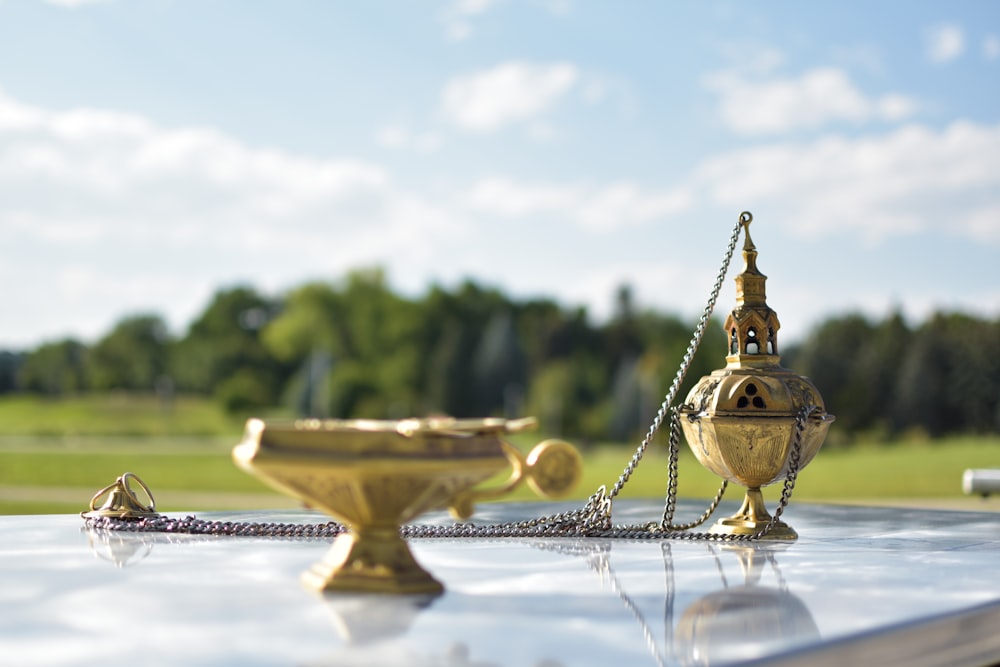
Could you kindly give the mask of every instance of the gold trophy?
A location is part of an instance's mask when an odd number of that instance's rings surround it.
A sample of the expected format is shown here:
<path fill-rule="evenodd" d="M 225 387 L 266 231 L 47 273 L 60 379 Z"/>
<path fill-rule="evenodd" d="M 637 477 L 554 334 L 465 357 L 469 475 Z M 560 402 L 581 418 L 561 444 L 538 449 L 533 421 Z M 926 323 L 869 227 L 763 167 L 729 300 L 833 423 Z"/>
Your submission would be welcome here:
<path fill-rule="evenodd" d="M 501 436 L 534 427 L 536 420 L 430 418 L 395 421 L 369 420 L 303 420 L 282 423 L 252 419 L 247 422 L 244 439 L 233 451 L 235 463 L 277 489 L 327 513 L 347 526 L 347 531 L 339 535 L 327 556 L 303 575 L 304 582 L 315 590 L 412 594 L 440 593 L 444 587 L 417 563 L 400 532 L 401 525 L 428 511 L 448 508 L 458 520 L 470 517 L 476 500 L 501 497 L 525 480 L 536 492 L 547 497 L 559 497 L 569 491 L 579 479 L 582 468 L 579 454 L 570 444 L 552 439 L 539 444 L 525 457 Z M 508 482 L 496 488 L 478 489 L 474 486 L 510 469 Z"/>
<path fill-rule="evenodd" d="M 701 464 L 717 475 L 747 488 L 743 505 L 735 515 L 721 520 L 711 529 L 712 533 L 756 535 L 772 523 L 772 518 L 765 507 L 760 488 L 795 474 L 811 461 L 820 448 L 834 416 L 826 413 L 822 397 L 811 381 L 781 366 L 776 337 L 779 326 L 777 315 L 766 303 L 765 277 L 756 266 L 757 252 L 749 234 L 750 213 L 741 214 L 744 235 L 744 271 L 736 277 L 736 305 L 724 324 L 730 344 L 726 367 L 702 378 L 689 393 L 680 411 L 680 420 L 689 446 Z M 784 522 L 775 521 L 763 539 L 797 539 L 797 533 Z"/>

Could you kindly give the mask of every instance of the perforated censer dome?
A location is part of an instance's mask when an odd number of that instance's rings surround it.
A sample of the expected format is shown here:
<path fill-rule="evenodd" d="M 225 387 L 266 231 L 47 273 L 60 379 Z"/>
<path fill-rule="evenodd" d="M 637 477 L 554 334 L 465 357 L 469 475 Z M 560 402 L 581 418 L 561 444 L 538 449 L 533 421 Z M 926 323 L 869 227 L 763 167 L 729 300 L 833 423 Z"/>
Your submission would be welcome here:
<path fill-rule="evenodd" d="M 744 271 L 736 277 L 736 306 L 730 313 L 725 323 L 729 344 L 726 366 L 702 378 L 690 392 L 680 410 L 682 427 L 689 446 L 702 465 L 720 477 L 748 488 L 743 505 L 735 515 L 719 521 L 711 531 L 715 533 L 747 535 L 756 533 L 772 519 L 763 502 L 760 488 L 796 473 L 811 461 L 821 446 L 834 417 L 826 412 L 822 397 L 810 380 L 781 366 L 776 334 L 780 326 L 777 315 L 766 303 L 765 276 L 757 268 L 757 252 L 749 233 L 750 213 L 741 215 L 744 235 Z M 796 539 L 797 533 L 780 520 L 767 535 L 766 539 Z"/>

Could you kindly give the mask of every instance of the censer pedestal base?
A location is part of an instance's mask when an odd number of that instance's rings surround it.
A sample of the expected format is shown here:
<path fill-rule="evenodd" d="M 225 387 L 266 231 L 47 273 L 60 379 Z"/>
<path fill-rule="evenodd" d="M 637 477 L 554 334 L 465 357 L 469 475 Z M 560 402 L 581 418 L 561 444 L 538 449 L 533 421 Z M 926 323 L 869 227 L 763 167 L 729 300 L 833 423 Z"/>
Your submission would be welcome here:
<path fill-rule="evenodd" d="M 407 594 L 438 594 L 444 591 L 443 585 L 417 563 L 405 540 L 400 536 L 398 525 L 384 529 L 367 529 L 357 532 L 353 529 L 338 536 L 326 556 L 302 575 L 302 581 L 307 587 L 322 592 L 341 592 Z"/>
<path fill-rule="evenodd" d="M 728 518 L 720 519 L 709 532 L 715 534 L 744 535 L 752 535 L 765 528 L 772 521 L 772 516 L 767 512 L 761 491 L 759 488 L 748 488 L 742 505 L 736 513 Z M 782 521 L 777 521 L 769 532 L 760 539 L 769 540 L 794 540 L 798 538 L 796 531 Z"/>

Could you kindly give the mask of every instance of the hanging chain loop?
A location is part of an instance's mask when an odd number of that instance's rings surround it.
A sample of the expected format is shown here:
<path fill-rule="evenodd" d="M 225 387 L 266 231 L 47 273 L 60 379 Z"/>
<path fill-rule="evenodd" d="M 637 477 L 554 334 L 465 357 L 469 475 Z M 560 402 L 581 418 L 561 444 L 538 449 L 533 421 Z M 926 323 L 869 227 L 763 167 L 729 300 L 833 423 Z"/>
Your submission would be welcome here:
<path fill-rule="evenodd" d="M 679 390 L 694 359 L 714 310 L 742 229 L 745 224 L 745 216 L 750 214 L 742 214 L 732 230 L 726 252 L 707 302 L 674 378 L 646 434 L 608 495 L 606 506 L 601 508 L 608 512 L 607 520 L 610 521 L 611 504 L 631 477 L 649 446 L 661 428 L 667 416 L 671 412 Z M 674 478 L 668 487 L 667 500 L 668 507 L 675 506 L 676 500 L 676 470 L 673 470 Z M 677 444 L 671 435 L 670 450 L 669 454 L 675 469 Z M 669 525 L 672 518 L 672 509 L 670 518 L 664 516 L 664 523 Z"/>

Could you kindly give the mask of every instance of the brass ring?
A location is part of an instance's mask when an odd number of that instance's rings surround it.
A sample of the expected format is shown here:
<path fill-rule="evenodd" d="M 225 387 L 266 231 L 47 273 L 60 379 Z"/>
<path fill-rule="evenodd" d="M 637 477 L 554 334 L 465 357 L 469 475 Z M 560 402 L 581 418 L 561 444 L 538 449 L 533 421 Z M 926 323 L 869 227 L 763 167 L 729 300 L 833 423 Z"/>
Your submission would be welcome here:
<path fill-rule="evenodd" d="M 155 513 L 155 500 L 148 486 L 136 475 L 130 472 L 127 472 L 117 478 L 115 482 L 101 489 L 92 497 L 89 507 L 90 511 L 98 511 L 97 505 L 99 500 L 116 488 L 119 488 L 126 496 L 132 502 L 146 512 Z M 135 491 L 128 485 L 130 479 L 135 481 L 146 495 L 149 502 L 145 503 L 141 502 L 136 495 Z"/>
<path fill-rule="evenodd" d="M 92 498 L 90 502 L 89 508 L 92 512 L 96 510 L 97 501 L 107 493 L 108 493 L 118 485 L 121 479 L 120 476 L 115 482 L 103 488 L 96 493 Z"/>
<path fill-rule="evenodd" d="M 140 506 L 146 511 L 155 512 L 155 501 L 149 487 L 136 475 L 130 472 L 126 472 L 118 479 L 124 491 L 135 504 Z M 148 498 L 148 504 L 144 504 L 140 502 L 135 493 L 130 487 L 128 483 L 129 478 L 135 480 Z"/>

